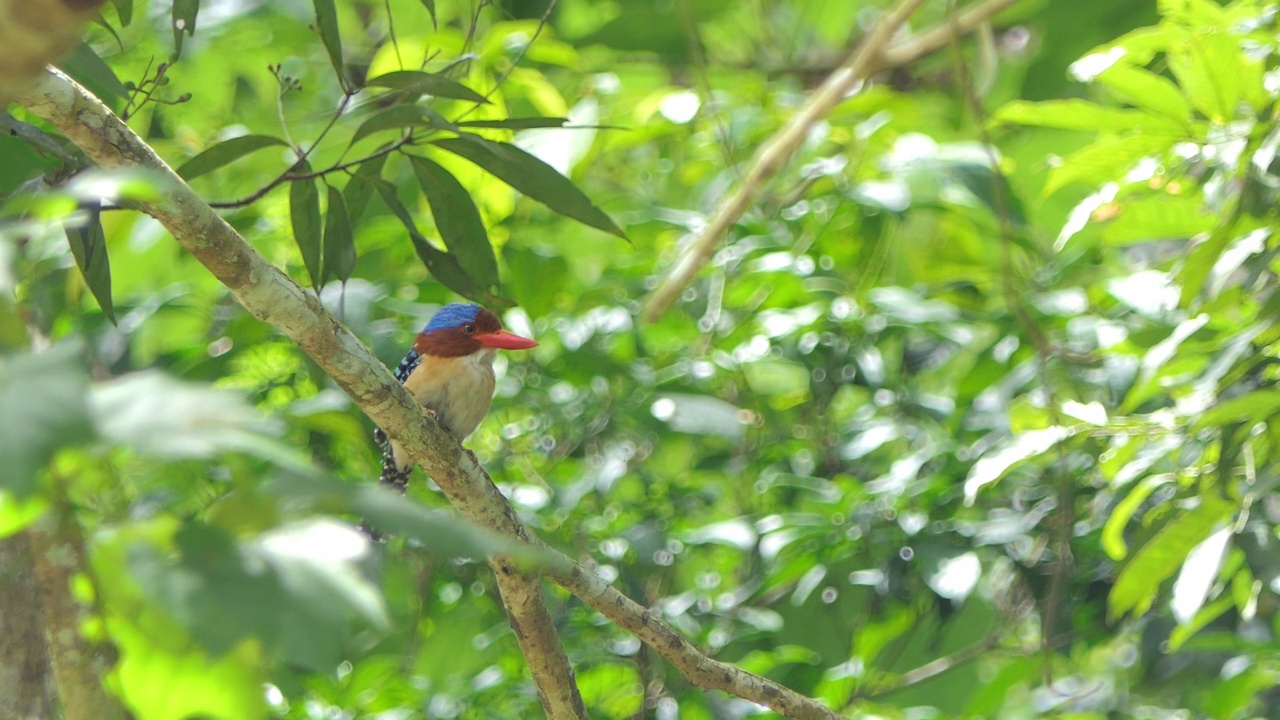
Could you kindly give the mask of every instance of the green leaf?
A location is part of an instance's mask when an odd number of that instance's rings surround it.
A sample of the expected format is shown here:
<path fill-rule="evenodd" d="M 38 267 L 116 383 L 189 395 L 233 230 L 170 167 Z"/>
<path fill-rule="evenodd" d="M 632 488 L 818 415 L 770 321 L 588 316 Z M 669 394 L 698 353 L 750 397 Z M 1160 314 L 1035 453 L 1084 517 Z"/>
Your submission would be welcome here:
<path fill-rule="evenodd" d="M 361 163 L 356 170 L 351 181 L 344 187 L 344 196 L 352 228 L 356 227 L 360 218 L 363 214 L 374 192 L 374 187 L 369 183 L 361 180 L 367 178 L 380 178 L 388 156 L 383 154 Z"/>
<path fill-rule="evenodd" d="M 489 141 L 474 135 L 464 134 L 457 138 L 444 138 L 433 141 L 436 146 L 470 161 L 502 180 L 515 189 L 540 202 L 556 212 L 624 239 L 626 235 L 569 180 L 544 162 L 511 144 Z"/>
<path fill-rule="evenodd" d="M 1164 194 L 1117 201 L 1120 213 L 1116 218 L 1102 223 L 1100 227 L 1100 237 L 1107 243 L 1118 245 L 1174 239 L 1186 239 L 1212 229 L 1216 222 L 1216 217 L 1210 213 L 1196 193 L 1181 195 Z"/>
<path fill-rule="evenodd" d="M 970 506 L 976 497 L 977 492 L 983 487 L 1000 479 L 1014 466 L 1046 452 L 1077 431 L 1066 427 L 1054 426 L 1048 428 L 1023 432 L 1000 443 L 989 451 L 972 466 L 964 484 L 965 503 Z"/>
<path fill-rule="evenodd" d="M 395 105 L 368 118 L 357 128 L 349 144 L 353 145 L 360 140 L 376 132 L 389 129 L 412 127 L 427 127 L 459 132 L 457 128 L 429 108 L 412 105 Z"/>
<path fill-rule="evenodd" d="M 1124 538 L 1124 533 L 1129 522 L 1136 511 L 1155 489 L 1174 480 L 1174 475 L 1166 473 L 1147 477 L 1141 480 L 1129 493 L 1125 498 L 1115 505 L 1102 530 L 1100 540 L 1102 548 L 1111 559 L 1118 562 L 1124 559 L 1128 553 L 1128 548 Z"/>
<path fill-rule="evenodd" d="M 1108 597 L 1109 618 L 1115 620 L 1130 612 L 1140 616 L 1150 608 L 1161 584 L 1179 570 L 1191 550 L 1212 533 L 1235 509 L 1235 504 L 1212 494 L 1200 495 L 1198 506 L 1178 516 L 1167 524 L 1139 550 L 1120 573 Z"/>
<path fill-rule="evenodd" d="M 197 15 L 199 10 L 199 0 L 172 0 L 171 18 L 175 49 L 172 57 L 175 61 L 181 54 L 183 43 L 183 33 L 193 37 L 195 32 Z"/>
<path fill-rule="evenodd" d="M 180 381 L 160 371 L 142 371 L 95 384 L 87 396 L 98 433 L 109 442 L 131 448 L 137 453 L 169 460 L 211 458 L 226 452 L 243 452 L 275 459 L 280 451 L 268 451 L 275 428 L 238 393 L 203 384 Z"/>
<path fill-rule="evenodd" d="M 214 659 L 194 645 L 180 650 L 166 646 L 134 623 L 132 618 L 113 618 L 111 622 L 111 640 L 120 650 L 120 662 L 113 672 L 115 682 L 120 688 L 122 698 L 136 720 L 184 720 L 195 717 L 222 720 L 252 720 L 268 717 L 263 691 L 260 651 L 250 643 L 242 644 L 229 653 Z"/>
<path fill-rule="evenodd" d="M 35 489 L 38 474 L 59 448 L 74 445 L 90 438 L 91 428 L 85 399 L 88 391 L 88 377 L 82 357 L 82 345 L 74 342 L 64 342 L 41 353 L 0 356 L 0 459 L 0 486 L 22 498 Z"/>
<path fill-rule="evenodd" d="M 1063 159 L 1061 164 L 1051 170 L 1043 191 L 1046 196 L 1074 182 L 1081 182 L 1094 187 L 1123 175 L 1142 158 L 1161 155 L 1171 149 L 1177 140 L 1168 136 L 1127 133 L 1122 135 L 1103 137 Z"/>
<path fill-rule="evenodd" d="M 993 117 L 993 121 L 1052 128 L 1099 132 L 1122 132 L 1132 130 L 1141 130 L 1146 133 L 1179 136 L 1185 135 L 1184 126 L 1175 120 L 1150 114 L 1144 111 L 1112 108 L 1081 100 L 1069 100 L 1038 102 L 1016 101 L 1005 104 Z"/>
<path fill-rule="evenodd" d="M 84 84 L 101 97 L 126 99 L 129 92 L 116 75 L 113 69 L 102 60 L 90 45 L 81 41 L 73 48 L 71 53 L 59 66 L 70 75 Z"/>
<path fill-rule="evenodd" d="M 435 0 L 421 0 L 424 7 L 428 12 L 431 18 L 433 29 L 438 29 Z"/>
<path fill-rule="evenodd" d="M 127 27 L 132 22 L 133 8 L 133 0 L 112 0 L 121 24 L 123 27 Z"/>
<path fill-rule="evenodd" d="M 1217 426 L 1239 421 L 1259 422 L 1275 416 L 1280 410 L 1280 390 L 1267 388 L 1253 391 L 1218 404 L 1206 411 L 1197 422 L 1197 426 Z"/>
<path fill-rule="evenodd" d="M 1169 80 L 1145 69 L 1117 63 L 1097 76 L 1096 81 L 1106 86 L 1123 100 L 1143 110 L 1170 118 L 1187 126 L 1191 115 L 1191 107 L 1181 89 Z"/>
<path fill-rule="evenodd" d="M 177 169 L 176 173 L 185 180 L 188 181 L 226 165 L 254 151 L 271 146 L 287 146 L 286 142 L 278 138 L 262 135 L 245 135 L 219 143 L 205 150 L 189 160 Z"/>
<path fill-rule="evenodd" d="M 563 117 L 524 117 L 522 118 L 510 118 L 502 120 L 478 120 L 457 122 L 458 127 L 477 128 L 504 129 L 519 130 L 545 128 L 562 128 L 570 119 Z"/>
<path fill-rule="evenodd" d="M 116 323 L 111 293 L 111 279 L 108 254 L 99 213 L 93 213 L 87 225 L 76 227 L 67 226 L 66 233 L 73 256 L 89 289 L 97 301 L 105 316 L 114 324 Z"/>
<path fill-rule="evenodd" d="M 496 288 L 499 284 L 498 267 L 491 243 L 477 207 L 464 187 L 443 167 L 423 157 L 411 156 L 411 162 L 425 196 L 430 204 L 437 228 L 448 251 L 473 281 L 487 288 Z"/>
<path fill-rule="evenodd" d="M 322 42 L 326 49 L 341 85 L 345 86 L 345 75 L 343 63 L 343 53 L 334 0 L 312 0 L 318 29 Z"/>
<path fill-rule="evenodd" d="M 322 225 L 316 179 L 311 178 L 295 180 L 290 185 L 290 211 L 293 234 L 314 287 L 318 288 L 323 284 L 321 260 Z M 302 161 L 294 169 L 300 173 L 311 173 L 311 167 L 306 161 Z"/>
<path fill-rule="evenodd" d="M 1219 124 L 1226 124 L 1236 117 L 1237 107 L 1253 83 L 1261 85 L 1261 67 L 1258 62 L 1246 59 L 1238 39 L 1225 31 L 1196 29 L 1175 35 L 1166 56 L 1169 66 L 1190 103 L 1207 118 Z"/>
<path fill-rule="evenodd" d="M 332 186 L 328 186 L 328 205 L 323 236 L 323 275 L 327 277 L 332 276 L 344 283 L 348 280 L 356 262 L 356 254 L 349 215 L 343 193 Z"/>
<path fill-rule="evenodd" d="M 441 74 L 436 74 L 419 71 L 401 70 L 377 76 L 366 81 L 366 86 L 387 88 L 399 92 L 462 100 L 483 104 L 490 104 L 486 98 L 468 87 Z"/>
<path fill-rule="evenodd" d="M 463 296 L 480 301 L 484 304 L 496 307 L 510 307 L 510 301 L 496 296 L 477 283 L 464 271 L 455 258 L 430 244 L 418 230 L 412 217 L 396 195 L 395 187 L 383 180 L 368 180 L 378 192 L 387 206 L 406 228 L 417 253 L 429 272 L 446 287 Z"/>

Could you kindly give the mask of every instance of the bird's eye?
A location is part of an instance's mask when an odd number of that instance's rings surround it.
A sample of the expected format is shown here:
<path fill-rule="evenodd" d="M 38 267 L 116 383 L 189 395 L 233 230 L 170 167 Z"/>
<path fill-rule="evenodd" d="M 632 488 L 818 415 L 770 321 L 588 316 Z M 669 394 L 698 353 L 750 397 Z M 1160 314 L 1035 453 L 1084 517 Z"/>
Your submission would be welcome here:
<path fill-rule="evenodd" d="M 466 324 L 463 328 L 465 333 L 469 335 L 474 334 L 476 330 L 476 326 L 473 324 Z"/>

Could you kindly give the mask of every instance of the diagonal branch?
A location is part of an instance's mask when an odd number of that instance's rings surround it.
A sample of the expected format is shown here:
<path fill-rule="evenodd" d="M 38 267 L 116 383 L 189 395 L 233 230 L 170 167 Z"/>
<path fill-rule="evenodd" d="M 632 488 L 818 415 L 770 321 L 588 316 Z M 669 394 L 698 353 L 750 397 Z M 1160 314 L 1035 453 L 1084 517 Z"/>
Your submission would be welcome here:
<path fill-rule="evenodd" d="M 964 33 L 970 32 L 1001 10 L 1013 4 L 1017 0 L 987 0 L 960 13 L 952 20 L 896 43 L 890 43 L 894 35 L 921 4 L 922 0 L 900 0 L 899 4 L 877 24 L 858 47 L 820 86 L 780 130 L 760 147 L 737 189 L 722 202 L 706 228 L 691 244 L 669 275 L 650 296 L 642 315 L 645 322 L 654 322 L 662 316 L 712 257 L 723 236 L 757 200 L 772 177 L 782 170 L 816 123 L 828 114 L 867 78 L 876 73 L 912 62 L 943 48 Z"/>
<path fill-rule="evenodd" d="M 160 221 L 187 250 L 211 271 L 252 315 L 278 328 L 308 354 L 362 410 L 432 476 L 460 513 L 475 524 L 543 548 L 541 541 L 523 524 L 473 456 L 419 407 L 370 350 L 319 302 L 261 256 L 165 165 L 149 146 L 88 92 L 57 70 L 50 70 L 21 101 L 32 111 L 52 124 L 100 165 L 107 168 L 146 168 L 163 174 L 170 183 L 162 197 L 139 204 L 139 209 Z M 554 553 L 555 561 L 548 575 L 595 609 L 650 645 L 700 688 L 721 689 L 792 718 L 838 720 L 841 716 L 817 701 L 742 670 L 706 657 L 662 620 L 562 554 Z M 566 656 L 541 596 L 539 581 L 521 570 L 507 557 L 490 558 L 512 626 L 551 719 L 586 717 Z"/>

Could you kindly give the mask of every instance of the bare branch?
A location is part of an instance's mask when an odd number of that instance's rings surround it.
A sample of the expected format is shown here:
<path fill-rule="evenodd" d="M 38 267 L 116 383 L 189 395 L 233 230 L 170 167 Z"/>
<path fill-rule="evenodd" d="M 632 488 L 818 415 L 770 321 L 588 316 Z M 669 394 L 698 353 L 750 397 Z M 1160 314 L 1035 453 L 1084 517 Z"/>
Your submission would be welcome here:
<path fill-rule="evenodd" d="M 977 27 L 999 11 L 1013 4 L 1017 0 L 990 0 L 966 9 L 954 18 L 908 39 L 890 44 L 893 35 L 921 4 L 921 0 L 901 0 L 897 7 L 880 21 L 859 46 L 821 85 L 779 131 L 759 148 L 747 173 L 736 190 L 723 201 L 705 230 L 692 243 L 669 275 L 650 296 L 642 316 L 646 322 L 654 322 L 664 314 L 711 258 L 722 237 L 758 199 L 771 177 L 784 168 L 814 124 L 838 105 L 859 83 L 874 74 L 910 63 L 945 47 L 955 39 Z"/>
<path fill-rule="evenodd" d="M 254 316 L 277 327 L 301 347 L 378 426 L 385 429 L 435 481 L 465 519 L 537 547 L 546 547 L 520 520 L 471 453 L 420 408 L 375 356 L 310 294 L 270 264 L 172 172 L 146 144 L 88 92 L 54 69 L 21 102 L 53 125 L 103 167 L 144 167 L 164 173 L 172 185 L 158 200 L 140 204 L 140 209 L 159 220 L 189 252 L 207 267 Z M 722 690 L 771 708 L 791 718 L 835 720 L 841 717 L 818 702 L 765 679 L 707 657 L 655 615 L 563 555 L 557 553 L 549 576 L 600 612 L 650 645 L 699 687 Z M 586 717 L 571 670 L 542 600 L 539 583 L 505 557 L 490 559 L 514 630 L 550 718 Z"/>

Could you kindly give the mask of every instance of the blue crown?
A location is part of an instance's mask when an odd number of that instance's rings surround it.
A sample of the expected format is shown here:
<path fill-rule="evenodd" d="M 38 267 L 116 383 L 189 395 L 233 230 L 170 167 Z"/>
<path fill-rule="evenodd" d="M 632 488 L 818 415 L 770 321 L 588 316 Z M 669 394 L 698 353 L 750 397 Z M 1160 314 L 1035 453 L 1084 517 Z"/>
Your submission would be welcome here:
<path fill-rule="evenodd" d="M 424 328 L 423 333 L 460 327 L 475 320 L 482 307 L 474 304 L 460 304 L 456 303 L 444 306 L 435 314 Z"/>

